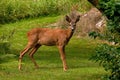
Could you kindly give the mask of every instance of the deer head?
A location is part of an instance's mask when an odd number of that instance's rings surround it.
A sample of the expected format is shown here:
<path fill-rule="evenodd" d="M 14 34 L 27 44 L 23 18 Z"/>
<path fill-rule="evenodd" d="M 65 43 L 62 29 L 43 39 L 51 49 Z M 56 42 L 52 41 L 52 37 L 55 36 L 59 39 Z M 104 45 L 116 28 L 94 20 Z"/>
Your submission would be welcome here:
<path fill-rule="evenodd" d="M 80 19 L 80 15 L 77 16 L 76 19 L 71 19 L 67 14 L 66 17 L 66 21 L 69 22 L 70 26 L 70 28 L 74 31 L 76 27 L 76 24 L 79 20 Z"/>

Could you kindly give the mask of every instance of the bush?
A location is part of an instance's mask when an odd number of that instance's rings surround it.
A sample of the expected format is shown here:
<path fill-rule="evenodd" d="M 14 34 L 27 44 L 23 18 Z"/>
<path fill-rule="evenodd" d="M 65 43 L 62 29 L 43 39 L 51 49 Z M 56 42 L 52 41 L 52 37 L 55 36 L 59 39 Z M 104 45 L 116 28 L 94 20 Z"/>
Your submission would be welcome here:
<path fill-rule="evenodd" d="M 120 38 L 119 33 L 120 35 L 120 15 L 119 17 L 120 13 L 120 1 L 116 0 L 99 0 L 99 3 L 98 8 L 103 11 L 104 15 L 107 16 L 108 19 L 107 24 L 107 28 L 111 33 L 113 36 L 114 37 L 110 37 L 115 39 L 113 40 L 118 40 L 117 43 L 118 41 L 119 43 L 120 39 L 117 38 Z"/>
<path fill-rule="evenodd" d="M 55 14 L 56 16 L 56 14 L 65 13 L 69 11 L 72 5 L 76 4 L 74 3 L 79 3 L 79 0 L 35 0 L 37 1 L 33 0 L 24 0 L 26 1 L 22 0 L 0 0 L 0 23 L 12 22 L 25 18 L 35 17 L 49 15 Z"/>
<path fill-rule="evenodd" d="M 91 59 L 97 61 L 95 62 L 99 62 L 105 69 L 105 70 L 110 72 L 110 74 L 103 78 L 106 80 L 120 80 L 120 47 L 116 46 L 112 46 L 105 44 L 101 44 L 103 45 L 99 45 L 96 49 L 96 53 L 93 55 L 92 55 Z M 119 14 L 120 16 L 120 1 L 116 0 L 99 0 L 99 3 L 97 7 L 99 8 L 108 19 L 107 22 L 107 29 L 106 33 L 101 37 L 104 39 L 110 41 L 118 42 L 120 43 L 120 18 Z"/>
<path fill-rule="evenodd" d="M 99 64 L 103 66 L 105 70 L 110 72 L 110 75 L 106 77 L 103 78 L 106 80 L 119 80 L 120 78 L 120 47 L 111 46 L 106 44 L 101 44 L 103 45 L 99 45 L 96 49 L 96 54 L 92 55 L 91 59 L 96 61 L 97 62 L 101 63 Z"/>

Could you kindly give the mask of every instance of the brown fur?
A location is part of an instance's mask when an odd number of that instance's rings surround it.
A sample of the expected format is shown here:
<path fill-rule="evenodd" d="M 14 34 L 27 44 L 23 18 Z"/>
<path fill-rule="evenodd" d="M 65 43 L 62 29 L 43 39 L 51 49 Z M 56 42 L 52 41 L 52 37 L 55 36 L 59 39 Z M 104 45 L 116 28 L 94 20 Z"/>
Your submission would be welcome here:
<path fill-rule="evenodd" d="M 51 46 L 57 45 L 56 46 L 65 45 L 68 43 L 70 36 L 72 36 L 71 32 L 72 33 L 71 29 L 67 29 L 65 30 L 61 29 L 57 29 L 43 28 L 34 28 L 36 29 L 31 29 L 33 30 L 29 31 L 27 37 L 28 35 L 28 42 L 31 42 L 28 44 L 32 43 L 33 45 L 33 42 L 35 46 L 37 44 Z"/>

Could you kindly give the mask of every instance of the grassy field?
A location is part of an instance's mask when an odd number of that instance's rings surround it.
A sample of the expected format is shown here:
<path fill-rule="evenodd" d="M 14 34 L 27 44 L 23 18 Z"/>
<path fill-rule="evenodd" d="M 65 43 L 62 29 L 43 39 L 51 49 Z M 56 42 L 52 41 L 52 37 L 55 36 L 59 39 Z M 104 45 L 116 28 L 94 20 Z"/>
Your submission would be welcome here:
<path fill-rule="evenodd" d="M 42 17 L 34 19 L 24 20 L 19 21 L 19 22 L 2 25 L 1 24 L 0 30 L 0 34 L 7 33 L 11 30 L 15 29 L 15 33 L 12 39 L 10 39 L 12 53 L 16 55 L 16 56 L 12 58 L 7 60 L 7 61 L 0 64 L 0 80 L 100 80 L 100 77 L 106 73 L 102 67 L 101 67 L 97 64 L 89 60 L 90 56 L 94 53 L 95 46 L 100 42 L 98 40 L 94 40 L 89 38 L 78 38 L 75 36 L 73 36 L 66 48 L 67 63 L 69 68 L 68 71 L 64 72 L 62 68 L 62 63 L 59 56 L 58 49 L 55 47 L 42 46 L 36 53 L 34 57 L 40 67 L 39 69 L 34 69 L 34 65 L 33 64 L 30 60 L 28 55 L 26 54 L 23 59 L 23 70 L 21 71 L 18 70 L 18 59 L 19 53 L 25 46 L 27 42 L 26 33 L 26 32 L 34 27 L 46 27 L 46 25 L 56 22 L 60 18 L 63 16 L 55 16 L 49 17 L 49 16 L 47 17 Z"/>

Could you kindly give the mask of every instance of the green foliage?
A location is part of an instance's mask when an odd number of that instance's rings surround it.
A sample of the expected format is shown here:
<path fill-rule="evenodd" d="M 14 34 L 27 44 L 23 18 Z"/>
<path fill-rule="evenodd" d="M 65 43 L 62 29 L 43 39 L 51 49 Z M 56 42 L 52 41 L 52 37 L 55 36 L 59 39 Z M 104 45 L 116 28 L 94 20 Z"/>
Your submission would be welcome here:
<path fill-rule="evenodd" d="M 11 51 L 10 50 L 9 48 L 10 46 L 9 42 L 1 42 L 0 45 L 0 55 L 5 54 L 6 54 Z"/>
<path fill-rule="evenodd" d="M 35 0 L 37 1 L 33 0 L 0 0 L 0 23 L 11 22 L 19 20 L 24 18 L 28 18 L 42 16 L 51 15 L 55 14 L 53 15 L 69 12 L 70 10 L 70 9 L 74 4 L 79 3 L 79 0 Z"/>
<path fill-rule="evenodd" d="M 94 60 L 95 60 L 95 61 L 100 63 L 104 68 L 105 70 L 110 72 L 110 74 L 103 78 L 106 80 L 119 80 L 120 78 L 120 47 L 112 46 L 105 44 L 101 44 L 103 45 L 99 45 L 96 49 L 96 53 L 90 58 Z M 107 22 L 107 31 L 102 35 L 102 39 L 104 39 L 110 41 L 114 41 L 116 43 L 120 42 L 120 15 L 119 17 L 120 13 L 120 1 L 116 0 L 99 0 L 99 5 L 97 6 L 104 14 L 108 19 Z"/>
<path fill-rule="evenodd" d="M 11 53 L 11 48 L 10 50 L 11 43 L 10 45 L 9 39 L 12 38 L 13 34 L 14 34 L 15 30 L 13 30 L 8 33 L 4 34 L 0 36 L 0 64 L 4 59 L 4 62 L 7 57 L 11 57 L 16 56 L 12 54 Z M 13 56 L 11 56 L 11 55 L 12 55 Z"/>
<path fill-rule="evenodd" d="M 107 16 L 108 19 L 107 24 L 107 29 L 113 34 L 115 34 L 115 36 L 113 35 L 114 38 L 119 38 L 119 36 L 118 36 L 120 33 L 120 15 L 119 17 L 120 13 L 120 1 L 116 0 L 99 0 L 99 4 L 98 7 L 101 11 L 102 9 L 102 13 L 103 12 L 105 16 Z"/>
<path fill-rule="evenodd" d="M 106 44 L 101 44 L 103 45 L 99 45 L 96 49 L 96 54 L 92 55 L 91 59 L 96 61 L 97 62 L 101 63 L 99 64 L 103 66 L 105 70 L 110 72 L 110 75 L 107 77 L 105 77 L 105 80 L 119 80 L 120 78 L 120 47 L 111 46 Z"/>
<path fill-rule="evenodd" d="M 90 7 L 91 9 L 91 5 L 86 1 L 88 0 L 0 0 L 0 23 L 12 22 L 17 21 L 21 19 L 28 18 L 32 18 L 41 16 L 54 15 L 64 14 L 69 12 L 73 6 L 78 5 L 79 10 L 83 12 L 87 11 L 87 9 L 88 11 Z"/>
<path fill-rule="evenodd" d="M 96 37 L 100 37 L 100 34 L 97 32 L 93 31 L 88 34 L 89 36 L 94 38 L 95 40 Z"/>

